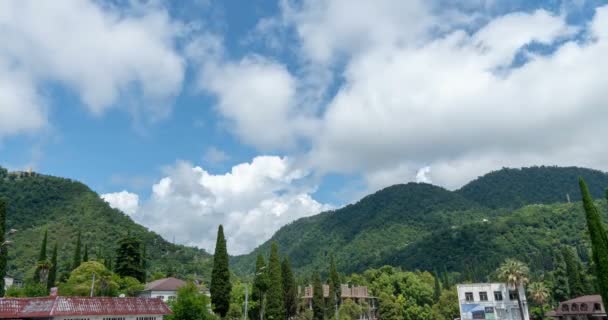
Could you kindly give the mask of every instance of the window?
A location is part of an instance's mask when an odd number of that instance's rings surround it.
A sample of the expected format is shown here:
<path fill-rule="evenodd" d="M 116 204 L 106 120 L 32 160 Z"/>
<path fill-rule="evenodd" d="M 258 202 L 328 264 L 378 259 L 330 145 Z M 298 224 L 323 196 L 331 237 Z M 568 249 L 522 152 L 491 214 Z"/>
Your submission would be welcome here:
<path fill-rule="evenodd" d="M 144 317 L 137 317 L 136 320 L 156 320 L 156 317 L 148 316 Z"/>
<path fill-rule="evenodd" d="M 595 303 L 594 306 L 594 311 L 601 311 L 601 304 L 599 303 Z"/>
<path fill-rule="evenodd" d="M 584 312 L 588 311 L 588 305 L 586 303 L 582 303 L 580 306 L 580 311 L 584 311 Z"/>
<path fill-rule="evenodd" d="M 472 302 L 474 301 L 473 294 L 472 292 L 466 292 L 465 295 L 465 300 L 468 302 Z"/>
<path fill-rule="evenodd" d="M 503 300 L 503 296 L 501 291 L 495 291 L 494 293 L 494 297 L 495 301 L 501 301 Z"/>
<path fill-rule="evenodd" d="M 172 302 L 170 301 L 175 301 L 176 300 L 176 296 L 170 296 L 168 297 L 168 301 Z"/>
<path fill-rule="evenodd" d="M 518 292 L 515 290 L 510 290 L 509 293 L 509 299 L 512 300 L 518 300 Z"/>
<path fill-rule="evenodd" d="M 577 310 L 579 309 L 577 304 L 575 302 L 573 305 L 572 303 L 571 309 L 573 312 L 575 311 L 579 311 Z"/>
<path fill-rule="evenodd" d="M 479 295 L 480 301 L 488 301 L 488 297 L 487 292 L 479 292 Z"/>
<path fill-rule="evenodd" d="M 561 308 L 563 312 L 569 312 L 569 306 L 566 304 L 562 304 L 562 308 Z"/>
<path fill-rule="evenodd" d="M 104 317 L 103 320 L 125 320 L 125 317 Z"/>

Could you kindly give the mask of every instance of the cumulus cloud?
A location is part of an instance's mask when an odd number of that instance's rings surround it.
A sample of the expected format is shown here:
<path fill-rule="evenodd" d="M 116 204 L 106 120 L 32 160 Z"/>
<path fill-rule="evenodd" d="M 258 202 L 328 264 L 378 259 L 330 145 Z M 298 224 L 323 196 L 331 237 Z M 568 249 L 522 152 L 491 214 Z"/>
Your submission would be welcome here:
<path fill-rule="evenodd" d="M 137 221 L 153 229 L 167 238 L 175 237 L 177 241 L 185 244 L 199 246 L 211 252 L 214 248 L 218 224 L 224 224 L 230 254 L 239 254 L 246 253 L 268 238 L 282 226 L 298 218 L 312 215 L 331 208 L 314 200 L 311 195 L 314 189 L 307 180 L 309 172 L 297 168 L 290 159 L 273 156 L 258 156 L 249 163 L 244 163 L 234 166 L 231 171 L 224 174 L 214 175 L 199 167 L 186 162 L 179 162 L 166 169 L 166 176 L 153 185 L 151 197 L 144 202 L 133 218 Z"/>
<path fill-rule="evenodd" d="M 0 2 L 0 85 L 0 121 L 7 121 L 8 125 L 1 124 L 0 134 L 13 134 L 22 131 L 38 129 L 46 124 L 46 105 L 39 87 L 49 82 L 59 84 L 73 90 L 91 112 L 101 114 L 109 108 L 116 107 L 120 97 L 129 96 L 129 112 L 142 119 L 157 119 L 168 114 L 171 100 L 181 89 L 184 71 L 183 60 L 175 49 L 175 41 L 179 28 L 162 8 L 150 6 L 138 6 L 134 8 L 120 8 L 86 0 L 69 0 L 55 3 L 32 1 L 9 0 Z"/>
<path fill-rule="evenodd" d="M 136 194 L 128 192 L 124 190 L 120 192 L 102 194 L 100 197 L 106 201 L 111 207 L 122 211 L 128 215 L 132 215 L 136 213 L 139 208 L 139 196 Z"/>

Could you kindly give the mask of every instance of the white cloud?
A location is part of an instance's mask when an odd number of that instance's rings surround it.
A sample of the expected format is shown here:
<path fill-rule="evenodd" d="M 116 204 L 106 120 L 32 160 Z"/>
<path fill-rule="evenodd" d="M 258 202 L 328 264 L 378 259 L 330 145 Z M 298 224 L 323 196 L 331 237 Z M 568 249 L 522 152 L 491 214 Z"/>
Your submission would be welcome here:
<path fill-rule="evenodd" d="M 11 125 L 1 127 L 0 134 L 11 134 L 42 128 L 46 123 L 46 108 L 38 88 L 48 82 L 60 84 L 74 91 L 92 113 L 101 114 L 109 108 L 116 107 L 121 97 L 129 96 L 128 111 L 141 120 L 154 120 L 165 116 L 170 110 L 171 99 L 180 92 L 184 73 L 184 63 L 174 48 L 179 26 L 173 23 L 164 9 L 151 6 L 138 6 L 120 9 L 113 6 L 102 6 L 97 2 L 86 0 L 71 0 L 55 2 L 10 0 L 0 2 L 0 78 L 0 116 Z M 19 110 L 20 115 L 16 116 L 15 110 Z"/>
<path fill-rule="evenodd" d="M 139 211 L 133 216 L 135 220 L 153 229 L 167 238 L 175 237 L 178 242 L 201 247 L 212 252 L 215 244 L 217 225 L 224 224 L 230 254 L 246 253 L 268 238 L 282 226 L 298 218 L 315 214 L 330 208 L 314 200 L 311 196 L 312 188 L 307 180 L 308 173 L 295 167 L 290 159 L 271 156 L 261 156 L 253 159 L 251 163 L 243 163 L 233 167 L 231 171 L 220 175 L 213 175 L 203 169 L 186 162 L 179 162 L 174 166 L 166 169 L 166 176 L 153 186 L 153 191 L 150 199 L 146 200 Z"/>
<path fill-rule="evenodd" d="M 128 215 L 132 215 L 136 213 L 139 208 L 139 196 L 136 194 L 128 192 L 124 190 L 120 192 L 101 194 L 100 197 L 106 201 L 113 208 L 118 209 L 122 211 Z"/>
<path fill-rule="evenodd" d="M 212 146 L 212 147 L 207 148 L 203 156 L 203 160 L 207 163 L 211 164 L 212 165 L 221 163 L 229 159 L 230 157 L 227 153 L 217 148 Z"/>
<path fill-rule="evenodd" d="M 432 182 L 428 175 L 431 171 L 431 168 L 428 166 L 422 168 L 417 171 L 415 179 L 416 179 L 416 182 L 421 183 L 432 183 Z"/>

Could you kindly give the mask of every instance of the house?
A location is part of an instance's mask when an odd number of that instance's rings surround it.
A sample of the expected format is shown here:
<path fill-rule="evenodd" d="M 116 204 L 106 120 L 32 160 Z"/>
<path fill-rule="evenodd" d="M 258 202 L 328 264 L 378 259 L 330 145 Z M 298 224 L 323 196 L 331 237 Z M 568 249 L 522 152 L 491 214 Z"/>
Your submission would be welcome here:
<path fill-rule="evenodd" d="M 367 286 L 350 286 L 342 283 L 341 288 L 341 292 L 340 299 L 343 303 L 347 298 L 358 304 L 367 306 L 367 312 L 361 315 L 360 319 L 368 319 L 370 320 L 377 319 L 377 299 L 369 294 Z M 313 293 L 313 287 L 311 286 L 304 287 L 303 293 L 300 287 L 298 289 L 301 297 L 311 310 L 312 309 Z M 326 300 L 329 298 L 329 285 L 325 284 L 323 286 L 323 295 Z"/>
<path fill-rule="evenodd" d="M 164 301 L 168 302 L 173 300 L 177 298 L 177 290 L 187 284 L 182 280 L 173 277 L 169 277 L 153 281 L 154 282 L 147 283 L 143 291 L 141 291 L 139 295 L 140 297 L 155 298 L 159 298 Z M 201 286 L 199 286 L 200 292 L 208 296 L 210 295 L 208 290 Z"/>
<path fill-rule="evenodd" d="M 547 313 L 546 317 L 555 319 L 564 320 L 592 319 L 603 320 L 608 319 L 606 311 L 602 302 L 602 299 L 600 295 L 586 295 L 562 302 L 559 305 L 556 309 Z"/>
<path fill-rule="evenodd" d="M 518 291 L 510 288 L 507 284 L 501 283 L 478 283 L 476 284 L 463 284 L 457 285 L 457 289 L 461 316 L 462 320 L 482 319 L 503 320 L 518 320 L 522 319 L 520 315 L 519 306 L 517 299 L 517 292 L 519 292 L 523 309 L 523 320 L 529 320 L 528 306 L 523 286 L 519 286 Z"/>
<path fill-rule="evenodd" d="M 59 297 L 17 298 L 0 298 L 0 319 L 11 319 L 16 320 L 20 319 L 69 320 L 162 320 L 165 315 L 171 314 L 170 310 L 164 302 L 159 299 L 137 298 L 82 297 Z"/>
<path fill-rule="evenodd" d="M 13 286 L 20 287 L 24 286 L 23 285 L 23 281 L 21 281 L 21 280 L 7 275 L 7 276 L 4 277 L 4 286 L 5 290 Z"/>

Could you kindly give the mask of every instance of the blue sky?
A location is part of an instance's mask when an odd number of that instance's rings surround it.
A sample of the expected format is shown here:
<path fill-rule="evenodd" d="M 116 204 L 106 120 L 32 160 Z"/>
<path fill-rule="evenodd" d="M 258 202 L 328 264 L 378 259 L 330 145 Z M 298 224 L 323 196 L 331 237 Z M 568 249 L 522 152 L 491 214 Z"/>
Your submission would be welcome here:
<path fill-rule="evenodd" d="M 605 146 L 591 138 L 604 136 L 608 96 L 600 86 L 608 64 L 602 57 L 608 54 L 608 8 L 599 1 L 568 0 L 524 1 L 417 1 L 380 0 L 373 5 L 366 1 L 326 0 L 238 1 L 104 1 L 72 0 L 53 5 L 20 0 L 0 3 L 0 81 L 0 165 L 16 171 L 31 167 L 38 172 L 81 180 L 141 224 L 179 242 L 212 250 L 217 223 L 225 224 L 231 253 L 246 253 L 288 222 L 355 201 L 361 196 L 397 182 L 430 182 L 453 189 L 480 175 L 503 166 L 576 165 L 607 170 Z"/>

